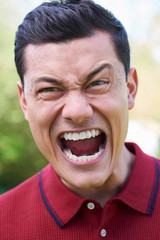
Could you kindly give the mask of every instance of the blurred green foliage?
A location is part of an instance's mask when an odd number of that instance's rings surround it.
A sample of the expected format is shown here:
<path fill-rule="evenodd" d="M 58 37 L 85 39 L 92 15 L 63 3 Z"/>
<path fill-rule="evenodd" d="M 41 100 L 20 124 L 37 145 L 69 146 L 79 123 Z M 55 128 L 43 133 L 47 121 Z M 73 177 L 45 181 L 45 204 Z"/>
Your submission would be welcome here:
<path fill-rule="evenodd" d="M 4 191 L 13 187 L 23 181 L 37 172 L 45 166 L 47 162 L 38 150 L 31 135 L 29 127 L 27 122 L 25 122 L 24 117 L 19 105 L 16 82 L 20 80 L 19 79 L 14 65 L 13 53 L 14 47 L 14 33 L 13 29 L 9 23 L 4 19 L 0 19 L 0 83 L 0 193 L 4 192 Z M 0 8 L 0 14 L 2 11 L 2 5 Z"/>

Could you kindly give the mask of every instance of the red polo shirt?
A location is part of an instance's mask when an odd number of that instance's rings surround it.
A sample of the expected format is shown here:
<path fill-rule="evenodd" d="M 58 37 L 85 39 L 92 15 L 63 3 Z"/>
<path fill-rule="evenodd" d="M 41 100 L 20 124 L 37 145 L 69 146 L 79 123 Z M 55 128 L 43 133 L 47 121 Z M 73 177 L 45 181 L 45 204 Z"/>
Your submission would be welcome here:
<path fill-rule="evenodd" d="M 119 240 L 133 240 L 131 239 L 147 240 L 160 239 L 160 202 L 159 179 L 159 161 L 143 153 L 137 145 L 133 144 L 126 144 L 128 149 L 132 152 L 136 154 L 136 157 L 133 169 L 124 187 L 120 193 L 108 201 L 103 208 L 95 201 L 91 199 L 85 199 L 78 196 L 71 191 L 63 184 L 50 165 L 49 165 L 40 173 L 29 179 L 17 187 L 0 197 L 0 240 L 40 240 L 60 239 L 67 240 L 96 240 L 100 239 Z"/>

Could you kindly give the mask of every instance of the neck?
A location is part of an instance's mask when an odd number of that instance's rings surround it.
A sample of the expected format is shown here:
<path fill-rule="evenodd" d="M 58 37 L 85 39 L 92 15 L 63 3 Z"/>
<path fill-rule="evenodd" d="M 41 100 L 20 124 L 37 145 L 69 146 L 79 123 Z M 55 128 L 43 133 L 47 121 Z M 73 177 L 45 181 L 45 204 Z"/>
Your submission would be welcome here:
<path fill-rule="evenodd" d="M 84 198 L 87 198 L 92 199 L 98 202 L 103 207 L 107 201 L 119 193 L 123 187 L 127 180 L 129 176 L 132 169 L 135 158 L 136 157 L 125 148 L 127 147 L 124 147 L 120 155 L 119 160 L 117 165 L 114 169 L 112 173 L 105 183 L 102 186 L 94 188 L 86 189 L 80 189 L 77 191 L 72 190 L 76 193 L 76 194 Z"/>

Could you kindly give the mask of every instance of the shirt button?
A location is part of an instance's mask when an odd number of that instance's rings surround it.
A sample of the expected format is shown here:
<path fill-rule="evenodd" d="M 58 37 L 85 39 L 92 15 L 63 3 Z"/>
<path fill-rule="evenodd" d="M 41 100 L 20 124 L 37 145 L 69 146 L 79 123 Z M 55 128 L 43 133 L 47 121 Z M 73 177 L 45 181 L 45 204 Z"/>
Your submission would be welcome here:
<path fill-rule="evenodd" d="M 105 229 L 102 229 L 101 232 L 101 236 L 104 237 L 108 234 L 107 233 Z"/>
<path fill-rule="evenodd" d="M 95 207 L 94 203 L 90 202 L 87 204 L 88 209 L 93 210 Z"/>

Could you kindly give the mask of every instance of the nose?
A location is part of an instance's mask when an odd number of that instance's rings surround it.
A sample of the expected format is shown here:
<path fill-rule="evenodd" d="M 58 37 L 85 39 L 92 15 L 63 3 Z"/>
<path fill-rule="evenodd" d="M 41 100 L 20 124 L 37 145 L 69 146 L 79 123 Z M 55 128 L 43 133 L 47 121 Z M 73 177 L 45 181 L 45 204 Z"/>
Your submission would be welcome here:
<path fill-rule="evenodd" d="M 71 120 L 75 123 L 78 124 L 80 124 L 90 119 L 93 115 L 93 110 L 87 99 L 87 98 L 83 93 L 79 93 L 75 92 L 76 93 L 70 93 L 68 97 L 67 95 L 66 98 L 64 106 L 62 110 L 62 117 L 66 119 Z"/>

